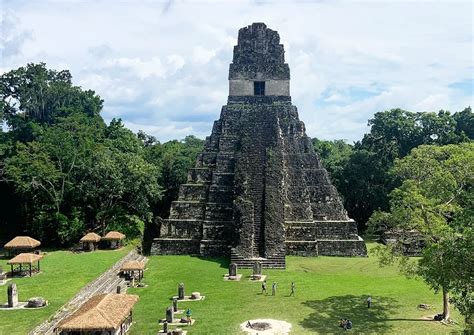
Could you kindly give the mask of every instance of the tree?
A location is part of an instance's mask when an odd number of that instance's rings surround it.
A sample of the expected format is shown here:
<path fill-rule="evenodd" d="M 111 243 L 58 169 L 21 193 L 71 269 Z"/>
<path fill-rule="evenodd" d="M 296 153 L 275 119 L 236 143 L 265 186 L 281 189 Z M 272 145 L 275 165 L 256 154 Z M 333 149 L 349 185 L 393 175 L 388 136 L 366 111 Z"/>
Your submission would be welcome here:
<path fill-rule="evenodd" d="M 462 234 L 448 234 L 438 243 L 432 243 L 424 250 L 423 255 L 419 262 L 417 272 L 435 291 L 443 291 L 443 314 L 445 319 L 449 319 L 449 302 L 453 302 L 458 309 L 465 318 L 467 327 L 473 327 L 474 304 L 474 270 L 472 266 L 474 263 L 474 235 L 471 228 L 466 228 Z M 451 300 L 448 294 L 452 294 Z"/>
<path fill-rule="evenodd" d="M 144 145 L 137 136 L 123 126 L 122 121 L 113 119 L 106 129 L 104 142 L 96 144 L 94 152 L 89 154 L 79 174 L 83 176 L 79 189 L 77 201 L 83 202 L 91 221 L 90 228 L 99 230 L 103 233 L 112 226 L 127 232 L 130 237 L 138 236 L 142 233 L 145 222 L 151 222 L 153 211 L 152 206 L 161 196 L 161 188 L 158 183 L 158 168 L 144 159 Z M 133 224 L 142 225 L 139 227 Z"/>
<path fill-rule="evenodd" d="M 21 67 L 15 70 L 5 73 L 0 76 L 0 98 L 2 110 L 1 114 L 9 126 L 15 129 L 20 128 L 28 121 L 33 121 L 41 123 L 50 123 L 55 117 L 68 115 L 68 110 L 79 110 L 91 117 L 98 116 L 102 108 L 103 101 L 91 90 L 84 91 L 80 88 L 72 85 L 72 76 L 68 70 L 58 71 L 47 69 L 45 63 L 29 64 L 25 67 Z"/>
<path fill-rule="evenodd" d="M 392 190 L 401 184 L 397 176 L 389 173 L 396 159 L 405 157 L 413 149 L 423 144 L 442 145 L 460 143 L 474 139 L 470 130 L 474 127 L 472 110 L 468 108 L 463 111 L 452 115 L 447 111 L 415 113 L 399 109 L 393 109 L 375 114 L 373 118 L 368 121 L 370 132 L 364 135 L 363 139 L 355 144 L 351 154 L 341 171 L 339 181 L 336 185 L 344 199 L 344 203 L 350 217 L 354 218 L 358 222 L 360 231 L 365 230 L 365 224 L 373 212 L 377 210 L 387 210 L 389 206 L 388 195 Z"/>
<path fill-rule="evenodd" d="M 474 139 L 474 114 L 472 111 L 471 107 L 466 107 L 463 111 L 455 113 L 453 117 L 456 121 L 456 131 L 460 136 L 464 136 L 470 139 Z"/>
<path fill-rule="evenodd" d="M 160 198 L 159 173 L 157 166 L 145 161 L 145 145 L 152 145 L 155 140 L 151 137 L 140 138 L 124 127 L 122 121 L 113 119 L 107 127 L 99 114 L 102 107 L 102 100 L 92 91 L 73 86 L 70 72 L 49 70 L 41 63 L 28 65 L 4 74 L 0 78 L 0 104 L 2 120 L 7 121 L 10 131 L 0 134 L 0 173 L 1 189 L 11 193 L 2 193 L 2 205 L 8 203 L 3 197 L 14 198 L 21 206 L 21 214 L 13 218 L 14 209 L 10 208 L 0 214 L 0 221 L 6 220 L 5 225 L 14 228 L 17 221 L 26 222 L 25 226 L 16 226 L 19 232 L 31 232 L 42 238 L 44 242 L 54 244 L 71 244 L 86 230 L 114 228 L 121 229 L 130 237 L 137 236 L 143 231 L 144 223 L 152 220 L 153 206 Z"/>
<path fill-rule="evenodd" d="M 194 166 L 197 156 L 203 150 L 204 141 L 193 136 L 188 136 L 181 141 L 175 140 L 161 144 L 157 143 L 151 146 L 146 147 L 146 160 L 159 167 L 158 182 L 164 188 L 163 198 L 156 205 L 156 215 L 163 217 L 169 216 L 169 209 L 172 201 L 177 198 L 180 185 L 186 182 L 188 170 Z"/>
<path fill-rule="evenodd" d="M 320 156 L 323 165 L 329 173 L 332 181 L 338 189 L 342 182 L 342 174 L 343 170 L 347 163 L 350 158 L 352 151 L 352 146 L 348 144 L 343 140 L 326 141 L 315 138 L 312 141 L 315 150 Z"/>
<path fill-rule="evenodd" d="M 25 202 L 25 219 L 29 223 L 28 227 L 39 236 L 45 236 L 53 234 L 61 243 L 65 243 L 77 237 L 81 232 L 81 226 L 77 223 L 79 211 L 71 205 L 71 195 L 74 191 L 75 186 L 81 179 L 75 171 L 84 163 L 85 157 L 93 151 L 94 136 L 99 134 L 95 120 L 88 117 L 81 113 L 75 113 L 65 117 L 61 117 L 52 125 L 37 126 L 36 140 L 24 143 L 18 141 L 9 157 L 4 158 L 3 181 L 11 184 Z M 74 224 L 75 229 L 69 228 L 68 223 Z"/>
<path fill-rule="evenodd" d="M 472 317 L 472 306 L 466 306 L 464 296 L 472 296 L 472 282 L 473 274 L 472 267 L 463 262 L 473 260 L 472 241 L 472 231 L 474 224 L 469 216 L 472 212 L 474 179 L 474 143 L 461 143 L 463 144 L 442 146 L 424 145 L 415 149 L 405 158 L 396 160 L 391 173 L 401 179 L 401 185 L 390 193 L 390 212 L 384 214 L 378 213 L 376 217 L 391 221 L 392 225 L 403 230 L 415 230 L 421 233 L 426 244 L 421 259 L 408 271 L 420 276 L 433 288 L 443 292 L 443 319 L 449 319 L 449 293 L 454 293 L 458 306 L 464 306 L 463 313 L 470 310 L 470 314 L 465 314 L 466 318 Z M 409 264 L 405 259 L 401 264 Z M 397 247 L 389 250 L 394 253 Z"/>

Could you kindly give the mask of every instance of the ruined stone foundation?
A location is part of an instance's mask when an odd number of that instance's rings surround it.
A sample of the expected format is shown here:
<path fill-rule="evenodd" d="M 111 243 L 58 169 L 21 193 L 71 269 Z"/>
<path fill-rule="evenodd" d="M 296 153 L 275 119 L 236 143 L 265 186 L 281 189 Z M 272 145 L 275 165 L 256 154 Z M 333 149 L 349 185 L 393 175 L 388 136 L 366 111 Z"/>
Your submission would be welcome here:
<path fill-rule="evenodd" d="M 264 267 L 285 268 L 285 255 L 318 256 L 366 256 L 365 242 L 358 236 L 356 223 L 348 217 L 337 192 L 305 132 L 305 127 L 298 117 L 297 108 L 292 105 L 289 93 L 289 67 L 284 61 L 284 51 L 277 32 L 269 29 L 262 23 L 257 23 L 240 30 L 238 44 L 234 49 L 234 57 L 229 76 L 230 92 L 227 105 L 223 106 L 219 120 L 215 121 L 211 135 L 206 140 L 204 151 L 198 157 L 194 168 L 189 171 L 187 183 L 180 186 L 179 199 L 172 203 L 170 218 L 159 220 L 160 236 L 153 241 L 151 254 L 185 254 L 207 256 L 228 256 L 241 267 L 251 267 L 256 260 L 262 261 Z"/>

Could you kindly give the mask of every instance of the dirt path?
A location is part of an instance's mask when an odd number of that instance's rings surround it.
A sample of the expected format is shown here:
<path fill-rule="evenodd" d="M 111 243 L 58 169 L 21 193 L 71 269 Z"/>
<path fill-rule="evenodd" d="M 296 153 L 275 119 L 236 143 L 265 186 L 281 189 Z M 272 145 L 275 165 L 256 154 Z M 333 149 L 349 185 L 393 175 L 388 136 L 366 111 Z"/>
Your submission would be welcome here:
<path fill-rule="evenodd" d="M 81 289 L 73 298 L 59 309 L 54 315 L 31 331 L 28 335 L 50 335 L 54 334 L 54 330 L 61 320 L 68 316 L 78 309 L 81 305 L 93 296 L 102 293 L 115 293 L 118 285 L 122 286 L 123 290 L 125 287 L 125 281 L 117 275 L 121 266 L 124 262 L 135 260 L 146 262 L 147 258 L 136 253 L 136 251 L 132 251 L 116 263 L 107 271 Z"/>

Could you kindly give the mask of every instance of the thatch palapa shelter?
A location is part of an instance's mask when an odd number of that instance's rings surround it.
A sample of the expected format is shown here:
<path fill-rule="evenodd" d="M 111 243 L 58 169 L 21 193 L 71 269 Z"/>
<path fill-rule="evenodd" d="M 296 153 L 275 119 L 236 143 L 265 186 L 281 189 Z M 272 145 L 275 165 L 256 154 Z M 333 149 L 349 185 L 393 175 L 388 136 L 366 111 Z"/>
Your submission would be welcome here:
<path fill-rule="evenodd" d="M 129 329 L 132 322 L 132 309 L 140 297 L 136 295 L 118 294 L 101 294 L 93 297 L 86 302 L 74 313 L 60 322 L 58 326 L 55 330 L 55 334 L 66 335 L 87 335 L 91 334 L 112 335 L 121 335 L 126 333 Z"/>
<path fill-rule="evenodd" d="M 123 234 L 119 232 L 115 231 L 110 231 L 101 239 L 110 243 L 109 244 L 110 248 L 115 249 L 122 247 L 122 243 L 126 236 Z"/>
<path fill-rule="evenodd" d="M 10 260 L 6 263 L 11 265 L 11 276 L 14 276 L 16 274 L 20 275 L 24 275 L 29 274 L 29 276 L 40 271 L 40 261 L 43 256 L 41 255 L 30 253 L 21 253 Z"/>
<path fill-rule="evenodd" d="M 98 247 L 98 243 L 100 242 L 101 238 L 98 234 L 91 232 L 89 233 L 88 233 L 79 240 L 81 241 L 83 250 L 88 251 L 93 251 L 97 249 Z"/>
<path fill-rule="evenodd" d="M 28 236 L 17 236 L 3 246 L 9 253 L 9 255 L 15 255 L 24 252 L 30 252 L 36 248 L 37 247 L 41 245 L 41 242 Z"/>
<path fill-rule="evenodd" d="M 145 263 L 137 261 L 129 261 L 124 263 L 121 267 L 120 272 L 126 277 L 130 280 L 133 278 L 137 279 L 138 281 L 142 281 L 145 265 Z"/>

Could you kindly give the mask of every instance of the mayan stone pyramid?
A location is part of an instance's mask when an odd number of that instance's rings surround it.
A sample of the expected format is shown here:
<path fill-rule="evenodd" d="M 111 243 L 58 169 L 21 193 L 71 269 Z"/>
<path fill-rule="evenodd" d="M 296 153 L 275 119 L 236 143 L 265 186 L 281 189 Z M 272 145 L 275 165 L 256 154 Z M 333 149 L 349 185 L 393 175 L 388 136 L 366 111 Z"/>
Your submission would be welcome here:
<path fill-rule="evenodd" d="M 291 104 L 289 66 L 284 61 L 284 49 L 277 32 L 267 28 L 264 23 L 255 23 L 239 30 L 238 43 L 235 47 L 229 73 L 229 95 L 227 105 L 223 106 L 219 120 L 215 121 L 210 137 L 206 139 L 204 151 L 198 156 L 195 166 L 189 171 L 187 183 L 180 186 L 178 201 L 173 201 L 169 218 L 160 220 L 160 237 L 153 239 L 151 254 L 184 254 L 208 256 L 227 255 L 241 267 L 249 267 L 257 260 L 261 261 L 264 267 L 285 268 L 285 255 L 295 255 L 366 256 L 366 245 L 358 235 L 356 223 L 348 217 L 338 194 L 305 132 L 304 123 L 298 119 L 297 108 Z"/>

